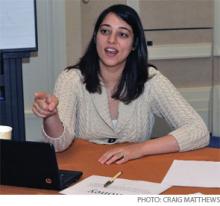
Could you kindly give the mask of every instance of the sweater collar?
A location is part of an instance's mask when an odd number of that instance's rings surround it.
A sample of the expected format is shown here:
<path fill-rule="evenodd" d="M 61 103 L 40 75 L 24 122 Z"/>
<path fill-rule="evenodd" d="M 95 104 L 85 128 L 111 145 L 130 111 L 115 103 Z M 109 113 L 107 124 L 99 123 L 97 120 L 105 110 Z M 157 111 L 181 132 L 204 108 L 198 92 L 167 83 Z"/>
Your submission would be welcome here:
<path fill-rule="evenodd" d="M 95 108 L 97 112 L 106 124 L 111 128 L 117 132 L 119 132 L 125 127 L 128 122 L 132 117 L 135 109 L 136 104 L 137 104 L 135 100 L 133 101 L 129 104 L 128 105 L 123 103 L 124 102 L 119 102 L 118 111 L 118 116 L 117 125 L 115 129 L 114 128 L 112 122 L 111 116 L 109 111 L 109 107 L 107 94 L 106 90 L 104 86 L 102 86 L 102 94 L 96 93 L 91 94 L 93 103 Z"/>

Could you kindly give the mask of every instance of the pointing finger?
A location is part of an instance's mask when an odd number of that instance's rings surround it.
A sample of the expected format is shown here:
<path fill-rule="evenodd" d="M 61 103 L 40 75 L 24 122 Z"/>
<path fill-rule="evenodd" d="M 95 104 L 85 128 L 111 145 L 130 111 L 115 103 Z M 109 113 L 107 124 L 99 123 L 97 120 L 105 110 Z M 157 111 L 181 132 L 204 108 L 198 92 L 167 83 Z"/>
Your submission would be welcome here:
<path fill-rule="evenodd" d="M 48 94 L 45 92 L 37 92 L 34 94 L 34 98 L 35 102 L 37 100 L 43 100 L 47 98 Z"/>
<path fill-rule="evenodd" d="M 55 110 L 58 104 L 58 98 L 56 96 L 52 95 L 53 96 L 48 96 L 46 100 L 46 103 L 47 101 L 49 111 L 51 111 Z"/>

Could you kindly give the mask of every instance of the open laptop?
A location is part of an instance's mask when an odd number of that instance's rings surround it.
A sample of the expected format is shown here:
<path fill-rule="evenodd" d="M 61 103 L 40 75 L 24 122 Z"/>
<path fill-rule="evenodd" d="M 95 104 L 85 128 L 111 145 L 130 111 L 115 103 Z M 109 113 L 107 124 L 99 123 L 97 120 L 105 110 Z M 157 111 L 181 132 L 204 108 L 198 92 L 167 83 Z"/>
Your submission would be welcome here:
<path fill-rule="evenodd" d="M 81 177 L 82 173 L 81 171 L 75 171 L 59 170 L 53 145 L 49 143 L 38 142 L 24 141 L 0 140 L 0 184 L 9 185 L 30 187 L 39 188 L 60 190 L 65 188 L 77 181 Z"/>

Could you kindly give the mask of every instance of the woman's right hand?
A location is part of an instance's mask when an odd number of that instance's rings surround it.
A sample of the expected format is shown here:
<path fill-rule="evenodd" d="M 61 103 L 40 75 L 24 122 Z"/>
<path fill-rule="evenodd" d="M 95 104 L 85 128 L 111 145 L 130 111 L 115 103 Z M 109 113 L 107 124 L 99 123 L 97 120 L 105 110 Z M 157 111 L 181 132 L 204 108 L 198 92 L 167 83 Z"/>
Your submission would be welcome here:
<path fill-rule="evenodd" d="M 57 108 L 58 102 L 59 102 L 57 97 L 53 95 L 50 95 L 44 92 L 36 92 L 34 96 L 35 96 L 34 101 L 32 108 L 32 110 L 35 115 L 44 119 L 54 115 L 57 114 Z"/>

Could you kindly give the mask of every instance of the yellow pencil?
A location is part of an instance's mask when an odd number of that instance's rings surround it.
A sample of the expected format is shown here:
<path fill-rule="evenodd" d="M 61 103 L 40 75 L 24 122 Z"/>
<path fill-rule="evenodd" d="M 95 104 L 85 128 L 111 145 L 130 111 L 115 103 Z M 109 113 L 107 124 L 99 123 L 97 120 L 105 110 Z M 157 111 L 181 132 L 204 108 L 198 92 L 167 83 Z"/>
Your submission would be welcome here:
<path fill-rule="evenodd" d="M 104 184 L 104 187 L 106 187 L 113 183 L 115 179 L 121 175 L 122 173 L 122 171 L 119 171 L 118 173 L 109 180 Z"/>

